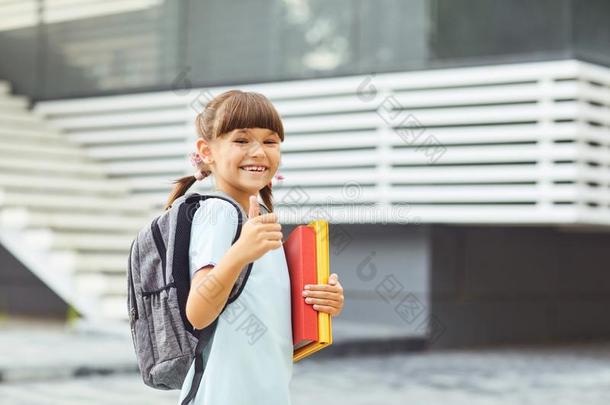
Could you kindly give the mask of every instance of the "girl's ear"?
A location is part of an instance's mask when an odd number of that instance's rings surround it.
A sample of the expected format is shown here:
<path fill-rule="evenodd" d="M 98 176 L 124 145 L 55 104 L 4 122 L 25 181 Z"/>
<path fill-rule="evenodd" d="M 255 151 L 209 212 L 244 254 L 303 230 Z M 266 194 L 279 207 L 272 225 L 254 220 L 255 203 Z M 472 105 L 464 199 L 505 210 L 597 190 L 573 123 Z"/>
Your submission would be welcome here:
<path fill-rule="evenodd" d="M 202 158 L 203 162 L 207 164 L 211 163 L 213 160 L 209 143 L 205 140 L 201 138 L 198 138 L 196 142 L 196 146 L 197 150 Z"/>

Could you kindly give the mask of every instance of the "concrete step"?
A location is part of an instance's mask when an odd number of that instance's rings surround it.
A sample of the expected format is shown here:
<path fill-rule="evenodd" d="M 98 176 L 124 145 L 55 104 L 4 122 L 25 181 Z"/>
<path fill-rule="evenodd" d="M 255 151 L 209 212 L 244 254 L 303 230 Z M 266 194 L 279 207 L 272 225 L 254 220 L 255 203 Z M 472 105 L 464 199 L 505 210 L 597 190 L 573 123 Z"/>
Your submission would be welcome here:
<path fill-rule="evenodd" d="M 9 112 L 16 111 L 24 111 L 28 110 L 29 102 L 28 98 L 21 96 L 12 95 L 8 96 L 4 95 L 0 95 L 0 111 L 5 111 Z"/>
<path fill-rule="evenodd" d="M 138 373 L 135 355 L 128 324 L 124 322 L 113 322 L 106 320 L 92 327 L 85 320 L 71 321 L 70 323 L 28 318 L 21 319 L 9 318 L 0 322 L 0 346 L 4 348 L 0 361 L 0 373 L 3 378 L 3 387 L 7 388 L 9 384 L 46 381 L 51 384 L 58 384 L 63 379 L 70 379 L 87 374 L 121 373 L 121 378 L 127 373 Z M 38 392 L 37 399 L 30 398 L 15 402 L 11 401 L 11 396 L 0 395 L 0 403 L 6 405 L 18 403 L 57 404 L 99 404 L 98 398 L 91 395 L 91 391 L 78 396 L 69 390 L 53 398 L 42 399 L 49 392 Z M 111 330 L 102 330 L 105 324 Z"/>
<path fill-rule="evenodd" d="M 65 145 L 69 145 L 71 144 L 69 140 L 63 137 L 59 131 L 51 128 L 48 129 L 24 128 L 20 126 L 12 125 L 5 123 L 0 123 L 0 139 L 6 142 L 20 143 L 26 141 L 48 144 L 50 146 Z"/>
<path fill-rule="evenodd" d="M 51 254 L 53 258 L 59 262 L 69 263 L 70 267 L 74 268 L 75 274 L 85 274 L 89 273 L 98 274 L 119 274 L 125 279 L 127 270 L 128 252 L 114 253 L 110 252 L 104 253 L 85 251 L 56 251 Z M 133 233 L 133 239 L 137 235 Z"/>
<path fill-rule="evenodd" d="M 134 176 L 121 178 L 128 182 L 129 188 L 135 192 L 161 192 L 169 194 L 174 187 L 173 180 L 186 175 L 190 173 L 177 172 L 175 173 L 170 173 L 162 175 Z"/>
<path fill-rule="evenodd" d="M 16 125 L 21 126 L 28 128 L 34 128 L 43 129 L 49 125 L 43 118 L 30 113 L 28 110 L 18 111 L 14 111 L 0 110 L 0 123 L 4 126 Z"/>
<path fill-rule="evenodd" d="M 136 235 L 132 233 L 101 233 L 69 232 L 61 230 L 38 229 L 36 230 L 27 230 L 23 231 L 24 239 L 26 242 L 42 250 L 67 250 L 97 252 L 112 252 L 127 255 L 132 241 Z"/>
<path fill-rule="evenodd" d="M 62 175 L 70 177 L 81 177 L 102 179 L 106 178 L 104 170 L 102 166 L 94 163 L 84 161 L 78 162 L 73 162 L 55 161 L 49 160 L 43 156 L 7 156 L 1 153 L 0 155 L 4 155 L 0 160 L 0 172 L 20 174 L 28 173 L 33 174 L 43 174 Z"/>
<path fill-rule="evenodd" d="M 126 306 L 127 290 L 127 255 L 124 258 L 123 273 L 116 272 L 110 274 L 97 272 L 77 273 L 74 277 L 75 287 L 79 292 L 79 294 L 92 294 L 101 298 L 117 298 L 122 299 L 124 304 L 123 311 L 127 312 Z"/>
<path fill-rule="evenodd" d="M 10 83 L 6 81 L 0 81 L 0 94 L 5 95 L 10 93 L 12 88 Z"/>
<path fill-rule="evenodd" d="M 172 187 L 171 185 L 166 191 L 159 191 L 145 192 L 137 193 L 137 198 L 144 203 L 148 204 L 155 209 L 158 209 L 165 204 L 171 191 Z M 196 191 L 193 187 L 187 192 Z"/>
<path fill-rule="evenodd" d="M 0 188 L 7 190 L 19 192 L 26 192 L 32 189 L 59 194 L 64 193 L 84 194 L 91 195 L 89 194 L 123 197 L 129 194 L 129 190 L 127 182 L 123 180 L 105 179 L 84 179 L 73 177 L 63 177 L 51 176 L 46 174 L 36 175 L 32 173 L 24 174 L 10 174 L 2 172 L 0 175 Z"/>
<path fill-rule="evenodd" d="M 10 86 L 5 82 L 0 82 L 0 227 L 13 236 L 26 251 L 41 258 L 38 271 L 48 268 L 54 271 L 51 276 L 71 278 L 77 295 L 66 298 L 97 319 L 127 319 L 127 260 L 131 243 L 141 229 L 149 224 L 155 213 L 143 199 L 130 194 L 129 181 L 109 178 L 105 167 L 89 155 L 87 150 L 72 142 L 42 116 L 29 111 L 27 98 L 9 96 Z M 86 307 L 92 304 L 98 306 L 99 311 Z M 79 301 L 81 297 L 88 297 L 87 304 Z M 53 278 L 45 280 L 51 287 Z"/>
<path fill-rule="evenodd" d="M 114 295 L 104 296 L 100 297 L 100 316 L 105 318 L 114 320 L 119 321 L 128 321 L 127 300 L 127 282 L 125 278 L 125 291 L 124 295 Z"/>
<path fill-rule="evenodd" d="M 42 152 L 28 151 L 26 146 L 13 143 L 6 148 L 0 147 L 0 160 L 11 159 L 13 162 L 17 160 L 30 162 L 35 161 L 40 163 L 49 165 L 50 170 L 59 173 L 69 173 L 73 171 L 71 168 L 73 164 L 76 169 L 87 172 L 104 173 L 101 167 L 96 171 L 95 166 L 99 167 L 99 164 L 88 158 L 86 152 L 76 153 L 71 154 L 67 151 L 62 152 L 56 148 L 49 153 Z M 83 169 L 80 165 L 91 166 Z M 64 169 L 64 165 L 69 167 Z"/>
<path fill-rule="evenodd" d="M 76 146 L 67 143 L 63 144 L 50 144 L 46 145 L 39 142 L 34 142 L 26 140 L 19 142 L 19 138 L 11 140 L 0 136 L 0 153 L 10 156 L 21 156 L 25 155 L 36 156 L 43 156 L 44 158 L 73 160 L 78 161 L 83 161 L 87 160 L 87 151 Z"/>
<path fill-rule="evenodd" d="M 149 215 L 123 214 L 75 213 L 47 212 L 33 208 L 27 209 L 20 207 L 13 208 L 0 209 L 0 225 L 5 227 L 21 229 L 34 228 L 44 228 L 54 230 L 81 231 L 93 231 L 110 232 L 115 231 L 136 233 L 154 218 L 154 214 Z"/>
<path fill-rule="evenodd" d="M 0 189 L 0 205 L 4 208 L 24 207 L 28 209 L 33 208 L 49 212 L 67 212 L 71 213 L 84 212 L 106 213 L 110 214 L 125 213 L 135 213 L 139 215 L 143 212 L 150 212 L 152 207 L 143 200 L 134 198 L 112 198 L 101 196 L 90 196 L 58 194 L 46 193 L 35 190 L 28 192 L 15 192 L 8 190 Z"/>

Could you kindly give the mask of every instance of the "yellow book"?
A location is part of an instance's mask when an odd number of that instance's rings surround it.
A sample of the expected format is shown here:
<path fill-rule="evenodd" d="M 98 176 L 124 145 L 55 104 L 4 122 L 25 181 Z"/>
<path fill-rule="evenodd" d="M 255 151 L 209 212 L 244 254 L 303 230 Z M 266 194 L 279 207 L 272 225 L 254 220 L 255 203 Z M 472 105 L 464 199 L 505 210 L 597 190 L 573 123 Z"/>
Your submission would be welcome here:
<path fill-rule="evenodd" d="M 308 223 L 308 226 L 314 229 L 316 237 L 317 284 L 327 284 L 330 274 L 329 236 L 328 226 L 328 222 L 324 220 L 316 220 Z M 293 354 L 293 362 L 296 362 L 332 344 L 332 328 L 331 315 L 323 312 L 318 312 L 318 333 L 319 337 L 318 341 L 296 350 Z"/>

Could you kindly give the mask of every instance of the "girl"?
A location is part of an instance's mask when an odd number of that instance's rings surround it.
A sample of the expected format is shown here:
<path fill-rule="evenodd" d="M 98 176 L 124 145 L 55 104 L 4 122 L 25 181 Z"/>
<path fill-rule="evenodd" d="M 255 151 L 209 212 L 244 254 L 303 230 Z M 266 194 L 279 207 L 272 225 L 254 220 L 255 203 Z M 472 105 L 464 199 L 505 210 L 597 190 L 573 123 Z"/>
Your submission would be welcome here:
<path fill-rule="evenodd" d="M 231 90 L 216 96 L 195 119 L 199 137 L 196 142 L 196 174 L 179 179 L 167 203 L 166 208 L 198 180 L 213 174 L 216 194 L 229 196 L 239 203 L 245 221 L 239 239 L 231 245 L 237 226 L 237 217 L 231 204 L 219 199 L 209 199 L 202 202 L 193 217 L 189 252 L 191 283 L 186 310 L 187 318 L 196 329 L 202 329 L 214 321 L 227 301 L 231 289 L 244 267 L 253 261 L 251 273 L 239 297 L 229 305 L 219 318 L 204 373 L 193 403 L 201 405 L 287 405 L 291 404 L 289 388 L 292 372 L 292 340 L 290 282 L 283 248 L 281 227 L 273 210 L 271 181 L 280 164 L 280 144 L 284 139 L 283 125 L 277 111 L 266 97 L 258 93 Z M 337 316 L 343 308 L 343 289 L 334 272 L 326 284 L 312 285 L 302 296 L 317 310 Z M 193 362 L 182 386 L 179 404 L 189 391 L 194 371 Z M 260 194 L 264 203 L 259 205 L 256 197 Z M 261 215 L 261 207 L 267 212 Z"/>

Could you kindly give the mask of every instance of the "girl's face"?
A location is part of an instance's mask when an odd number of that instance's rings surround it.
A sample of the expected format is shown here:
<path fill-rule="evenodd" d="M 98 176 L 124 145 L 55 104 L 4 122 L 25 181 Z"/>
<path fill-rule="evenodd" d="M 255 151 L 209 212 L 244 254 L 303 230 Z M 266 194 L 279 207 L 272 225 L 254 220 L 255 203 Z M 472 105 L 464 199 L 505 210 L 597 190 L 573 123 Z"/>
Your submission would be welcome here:
<path fill-rule="evenodd" d="M 237 194 L 255 195 L 271 181 L 279 166 L 281 157 L 280 150 L 280 144 L 281 140 L 278 134 L 268 129 L 260 128 L 245 128 L 234 130 L 220 136 L 208 145 L 203 139 L 199 138 L 197 142 L 197 148 L 204 160 L 210 167 L 215 177 L 217 187 L 228 192 L 232 191 Z M 248 171 L 245 166 L 264 166 L 264 171 Z"/>

